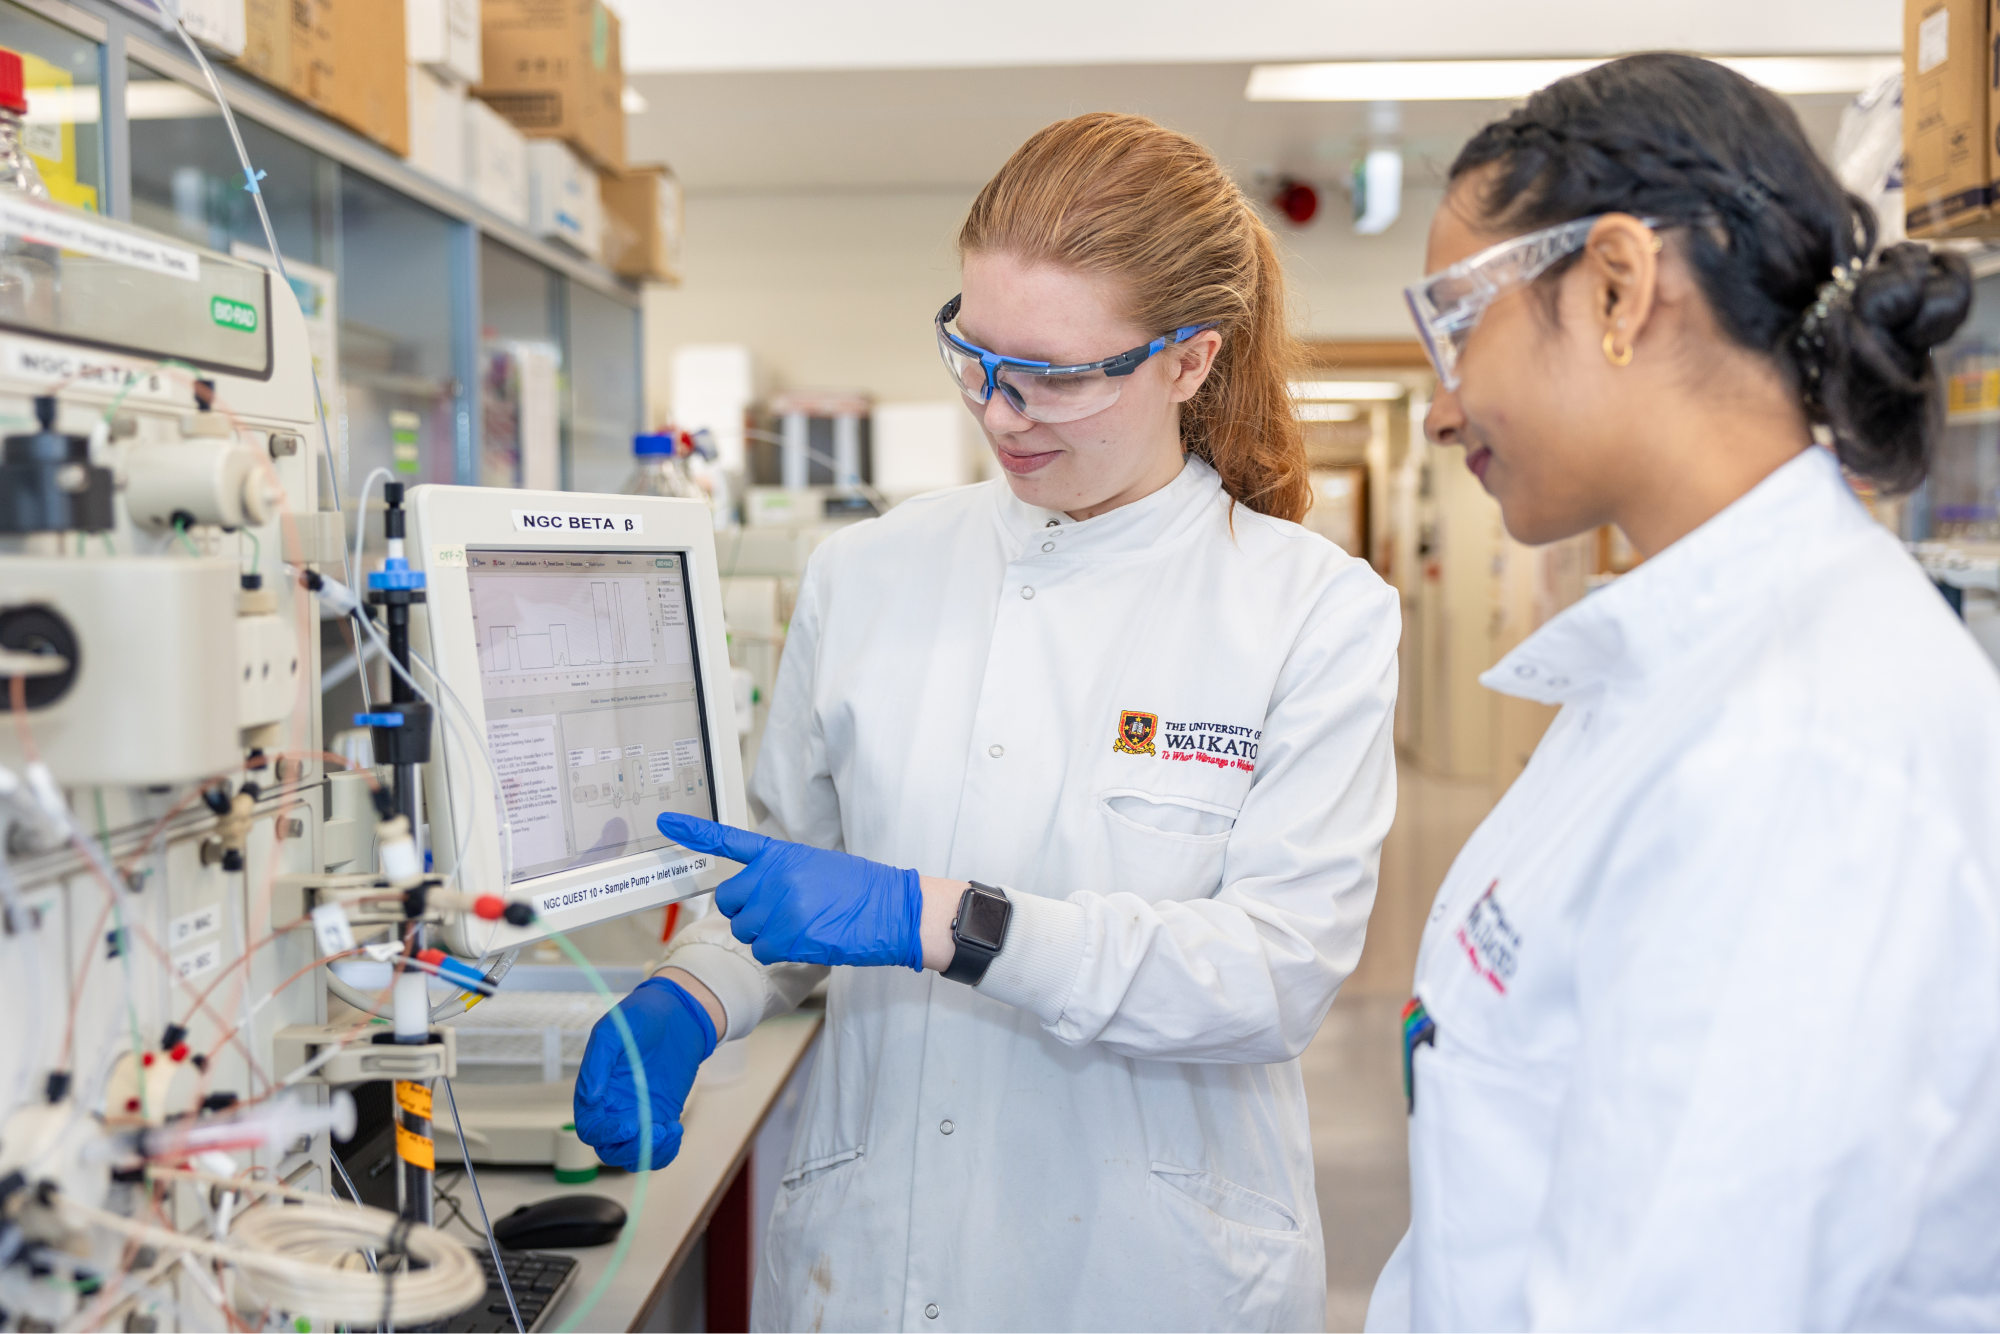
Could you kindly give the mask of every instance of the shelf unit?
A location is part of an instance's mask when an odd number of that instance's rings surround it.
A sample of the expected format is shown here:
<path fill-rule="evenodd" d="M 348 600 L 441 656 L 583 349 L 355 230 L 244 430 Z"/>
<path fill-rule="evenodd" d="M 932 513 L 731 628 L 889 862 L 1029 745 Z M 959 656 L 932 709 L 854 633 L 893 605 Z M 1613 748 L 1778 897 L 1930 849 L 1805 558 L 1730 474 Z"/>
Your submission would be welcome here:
<path fill-rule="evenodd" d="M 263 129 L 310 155 L 314 179 L 266 179 L 263 192 L 275 208 L 287 192 L 319 191 L 321 214 L 312 227 L 316 254 L 296 254 L 280 229 L 287 259 L 334 270 L 343 312 L 339 379 L 359 406 L 340 415 L 340 448 L 349 486 L 359 481 L 366 466 L 389 461 L 394 407 L 417 408 L 426 425 L 423 460 L 409 481 L 493 482 L 481 388 L 495 331 L 486 275 L 497 267 L 529 276 L 546 287 L 546 319 L 537 315 L 525 337 L 551 345 L 558 364 L 561 409 L 560 476 L 564 487 L 608 488 L 629 460 L 629 436 L 641 426 L 643 353 L 639 290 L 601 265 L 539 238 L 361 136 L 211 56 L 224 96 L 241 123 Z M 127 112 L 131 78 L 163 78 L 193 90 L 211 107 L 208 84 L 175 36 L 141 13 L 141 0 L 0 0 L 0 20 L 11 12 L 31 15 L 98 46 L 99 115 L 95 128 L 76 123 L 79 137 L 95 130 L 100 176 L 99 207 L 111 217 L 133 221 L 135 198 L 134 125 Z M 344 210 L 358 197 L 380 201 L 423 230 L 442 262 L 434 291 L 408 290 L 408 310 L 443 329 L 439 307 L 448 307 L 448 340 L 442 334 L 411 365 L 371 365 L 348 355 L 351 272 L 342 246 L 350 228 Z M 379 298 L 374 320 L 354 319 L 357 340 L 395 338 L 407 325 Z M 227 136 L 216 116 L 213 137 L 227 151 Z M 227 177 L 213 172 L 204 179 L 212 191 Z M 264 246 L 238 226 L 233 238 Z M 214 224 L 219 238 L 231 234 L 227 222 Z M 383 249 L 373 237 L 371 257 Z M 212 158 L 217 144 L 201 145 Z"/>

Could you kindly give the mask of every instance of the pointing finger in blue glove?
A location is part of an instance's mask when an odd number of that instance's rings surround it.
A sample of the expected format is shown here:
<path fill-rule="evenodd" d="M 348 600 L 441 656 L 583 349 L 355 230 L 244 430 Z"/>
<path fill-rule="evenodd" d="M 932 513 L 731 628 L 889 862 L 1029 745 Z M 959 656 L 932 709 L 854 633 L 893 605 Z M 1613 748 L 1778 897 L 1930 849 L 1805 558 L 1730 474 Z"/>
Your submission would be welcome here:
<path fill-rule="evenodd" d="M 737 939 L 749 944 L 758 961 L 868 966 L 901 965 L 923 970 L 921 876 L 915 871 L 895 868 L 844 853 L 783 841 L 694 817 L 668 813 L 658 816 L 659 832 L 685 847 L 743 862 L 745 869 L 719 886 L 714 894 Z"/>

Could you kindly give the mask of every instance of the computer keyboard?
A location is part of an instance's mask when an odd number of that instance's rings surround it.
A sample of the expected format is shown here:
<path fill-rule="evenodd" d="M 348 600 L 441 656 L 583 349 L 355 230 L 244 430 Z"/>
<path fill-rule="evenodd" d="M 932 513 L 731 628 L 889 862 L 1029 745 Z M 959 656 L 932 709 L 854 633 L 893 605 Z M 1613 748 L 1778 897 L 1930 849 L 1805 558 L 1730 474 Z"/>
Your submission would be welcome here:
<path fill-rule="evenodd" d="M 523 1323 L 530 1332 L 544 1328 L 544 1318 L 574 1280 L 578 1262 L 570 1256 L 551 1253 L 502 1251 L 506 1270 Z M 478 1256 L 488 1281 L 485 1300 L 453 1317 L 444 1328 L 454 1334 L 499 1334 L 516 1330 L 505 1294 L 497 1278 L 490 1249 L 479 1249 Z"/>

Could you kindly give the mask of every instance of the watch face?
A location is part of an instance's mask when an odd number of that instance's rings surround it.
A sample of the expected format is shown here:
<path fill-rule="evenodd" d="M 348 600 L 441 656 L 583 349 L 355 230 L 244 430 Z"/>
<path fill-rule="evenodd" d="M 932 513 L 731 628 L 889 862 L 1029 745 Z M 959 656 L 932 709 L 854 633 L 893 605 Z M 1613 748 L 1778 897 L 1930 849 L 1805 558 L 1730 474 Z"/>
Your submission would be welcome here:
<path fill-rule="evenodd" d="M 1005 898 L 975 892 L 969 895 L 969 900 L 961 916 L 958 932 L 960 937 L 988 949 L 998 949 L 1002 943 L 1002 936 L 1011 907 Z"/>

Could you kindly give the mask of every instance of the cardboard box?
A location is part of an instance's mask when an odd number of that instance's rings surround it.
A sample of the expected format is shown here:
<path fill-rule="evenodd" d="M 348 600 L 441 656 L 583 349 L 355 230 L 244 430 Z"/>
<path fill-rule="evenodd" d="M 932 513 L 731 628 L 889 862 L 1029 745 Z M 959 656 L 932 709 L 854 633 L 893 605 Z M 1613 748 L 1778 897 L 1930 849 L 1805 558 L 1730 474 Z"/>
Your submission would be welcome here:
<path fill-rule="evenodd" d="M 462 192 L 467 190 L 466 88 L 461 82 L 437 75 L 424 66 L 413 63 L 408 66 L 409 163 L 434 178 Z"/>
<path fill-rule="evenodd" d="M 245 0 L 245 44 L 243 52 L 235 62 L 239 67 L 268 84 L 287 92 L 292 92 L 292 50 L 298 34 L 295 30 L 293 0 Z"/>
<path fill-rule="evenodd" d="M 679 284 L 682 278 L 683 207 L 679 181 L 670 168 L 662 165 L 631 168 L 623 174 L 605 174 L 600 181 L 604 215 L 602 249 L 604 262 L 622 277 Z"/>
<path fill-rule="evenodd" d="M 1987 46 L 1989 0 L 1906 0 L 1904 42 L 1905 201 L 1911 237 L 1937 238 L 1981 234 L 1991 228 L 1992 151 L 1987 90 L 1992 57 Z"/>
<path fill-rule="evenodd" d="M 479 0 L 405 0 L 407 60 L 467 85 L 477 84 L 481 77 L 481 21 Z"/>
<path fill-rule="evenodd" d="M 316 0 L 323 13 L 330 12 L 335 49 L 333 95 L 324 108 L 329 114 L 403 157 L 409 153 L 409 119 L 404 0 Z"/>
<path fill-rule="evenodd" d="M 563 143 L 547 140 L 531 140 L 527 146 L 529 189 L 529 230 L 540 237 L 561 243 L 592 259 L 601 255 L 602 209 L 596 173 Z"/>
<path fill-rule="evenodd" d="M 245 0 L 246 38 L 240 67 L 401 155 L 408 155 L 409 116 L 403 0 Z"/>
<path fill-rule="evenodd" d="M 622 171 L 626 164 L 621 33 L 618 19 L 598 0 L 484 0 L 482 15 L 482 81 L 475 91 L 532 139 L 557 139 L 568 143 L 597 167 Z"/>
<path fill-rule="evenodd" d="M 529 188 L 527 141 L 505 118 L 477 98 L 468 98 L 464 105 L 466 192 L 494 213 L 524 229 L 529 225 Z"/>
<path fill-rule="evenodd" d="M 178 0 L 175 8 L 181 21 L 191 35 L 204 45 L 233 60 L 243 55 L 247 38 L 247 21 L 245 0 Z"/>

